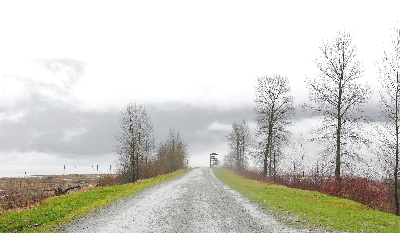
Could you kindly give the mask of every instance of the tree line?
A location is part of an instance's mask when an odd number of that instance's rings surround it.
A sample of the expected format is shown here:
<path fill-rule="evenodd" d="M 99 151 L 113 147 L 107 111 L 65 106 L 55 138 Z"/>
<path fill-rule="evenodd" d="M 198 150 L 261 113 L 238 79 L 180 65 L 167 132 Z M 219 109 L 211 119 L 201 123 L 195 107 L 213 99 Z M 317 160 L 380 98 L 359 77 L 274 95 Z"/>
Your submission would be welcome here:
<path fill-rule="evenodd" d="M 364 70 L 362 65 L 357 56 L 357 49 L 349 32 L 339 31 L 333 40 L 321 43 L 320 54 L 315 63 L 318 72 L 315 78 L 306 78 L 309 101 L 302 104 L 302 109 L 321 120 L 322 124 L 312 127 L 310 141 L 317 143 L 324 148 L 318 153 L 327 171 L 333 175 L 340 185 L 343 167 L 350 169 L 360 162 L 364 162 L 364 155 L 359 151 L 363 148 L 376 155 L 381 166 L 392 183 L 397 216 L 399 213 L 398 183 L 399 163 L 399 123 L 400 79 L 399 75 L 400 67 L 400 29 L 394 29 L 389 50 L 383 52 L 381 59 L 376 64 L 380 72 L 375 76 L 381 85 L 373 89 L 377 89 L 379 96 L 380 119 L 372 119 L 364 113 L 364 105 L 369 101 L 373 94 L 371 86 L 362 82 Z M 255 89 L 255 108 L 257 128 L 253 134 L 244 120 L 232 124 L 232 128 L 227 136 L 229 148 L 229 152 L 224 156 L 224 165 L 236 168 L 241 173 L 248 163 L 247 160 L 252 157 L 262 166 L 264 176 L 275 181 L 279 159 L 283 157 L 283 148 L 289 145 L 290 134 L 288 127 L 294 124 L 293 117 L 295 113 L 293 103 L 294 97 L 291 93 L 289 78 L 277 74 L 258 77 Z M 380 122 L 374 125 L 375 133 L 365 131 L 365 126 L 374 122 Z"/>
<path fill-rule="evenodd" d="M 117 170 L 122 183 L 129 183 L 163 174 L 169 173 L 181 169 L 188 167 L 189 152 L 186 143 L 182 138 L 179 132 L 171 129 L 165 141 L 156 146 L 155 143 L 154 132 L 152 123 L 144 105 L 131 102 L 122 110 L 122 114 L 120 118 L 120 131 L 114 137 L 114 151 L 117 155 Z"/>

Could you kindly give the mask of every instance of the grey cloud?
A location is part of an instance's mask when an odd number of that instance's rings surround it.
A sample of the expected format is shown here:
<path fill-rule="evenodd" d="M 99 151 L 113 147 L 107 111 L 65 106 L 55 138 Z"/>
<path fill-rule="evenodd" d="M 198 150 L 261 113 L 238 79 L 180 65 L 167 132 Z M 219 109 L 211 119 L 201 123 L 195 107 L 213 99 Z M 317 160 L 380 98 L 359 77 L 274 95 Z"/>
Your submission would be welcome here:
<path fill-rule="evenodd" d="M 21 121 L 0 123 L 0 151 L 35 151 L 58 155 L 59 157 L 75 159 L 88 159 L 112 153 L 113 137 L 119 130 L 119 119 L 121 110 L 111 110 L 107 112 L 87 112 L 77 111 L 67 106 L 60 106 L 38 100 L 33 100 L 20 107 L 29 113 Z M 146 107 L 153 123 L 156 141 L 160 142 L 165 140 L 171 127 L 179 132 L 187 143 L 192 154 L 196 154 L 200 151 L 206 151 L 210 148 L 216 148 L 226 144 L 226 130 L 214 130 L 210 125 L 217 123 L 225 125 L 229 125 L 236 121 L 244 120 L 249 121 L 254 121 L 255 115 L 252 107 L 226 111 L 219 110 L 214 108 L 206 109 L 197 108 L 193 106 L 174 103 L 169 103 L 162 105 L 147 104 Z M 294 116 L 294 121 L 309 117 L 304 112 L 303 115 Z M 28 105 L 40 102 L 40 109 Z M 377 109 L 372 109 L 373 104 L 368 110 L 376 113 Z M 226 151 L 216 151 L 223 155 Z"/>
<path fill-rule="evenodd" d="M 55 73 L 63 72 L 67 75 L 54 75 L 52 80 L 37 80 L 34 74 L 25 76 L 23 75 L 12 75 L 14 76 L 7 75 L 0 78 L 1 79 L 11 79 L 19 84 L 19 86 L 22 90 L 23 95 L 16 97 L 12 100 L 12 104 L 0 106 L 0 113 L 4 116 L 8 116 L 12 113 L 18 112 L 19 109 L 25 112 L 31 112 L 33 109 L 37 111 L 45 110 L 49 107 L 62 107 L 66 105 L 75 105 L 75 100 L 70 95 L 70 91 L 78 79 L 84 74 L 85 68 L 85 63 L 77 60 L 69 59 L 62 59 L 54 58 L 52 59 L 47 59 L 35 60 L 34 62 L 43 68 Z"/>
<path fill-rule="evenodd" d="M 75 110 L 67 106 L 60 106 L 51 102 L 44 101 L 37 98 L 26 102 L 18 107 L 29 113 L 22 120 L 13 122 L 0 122 L 0 151 L 37 151 L 75 159 L 93 158 L 97 156 L 112 153 L 113 137 L 119 130 L 119 124 L 120 110 L 111 110 L 107 112 L 84 112 Z M 183 105 L 176 103 L 169 103 L 161 105 L 145 105 L 153 123 L 157 142 L 165 141 L 171 127 L 180 132 L 183 138 L 187 142 L 192 153 L 205 150 L 226 144 L 226 131 L 210 129 L 210 125 L 216 122 L 227 125 L 239 120 L 254 121 L 255 115 L 251 106 L 240 109 L 225 111 L 213 108 L 203 109 L 188 105 Z M 295 120 L 299 121 L 309 117 L 300 108 L 296 108 Z M 380 111 L 371 104 L 366 110 L 366 114 L 372 115 Z M 224 150 L 217 153 L 224 154 Z"/>
<path fill-rule="evenodd" d="M 162 140 L 167 136 L 170 127 L 180 132 L 188 144 L 202 141 L 205 145 L 219 143 L 225 143 L 225 136 L 223 131 L 207 130 L 207 127 L 215 121 L 228 124 L 232 124 L 233 122 L 243 120 L 252 121 L 254 120 L 254 116 L 252 108 L 246 108 L 235 110 L 224 111 L 212 108 L 208 109 L 202 109 L 187 105 L 181 105 L 174 103 L 167 103 L 162 108 L 155 106 L 148 106 L 147 108 L 155 129 L 156 138 L 161 138 Z"/>
<path fill-rule="evenodd" d="M 354 111 L 354 115 L 355 113 L 357 117 L 363 116 L 366 117 L 371 120 L 369 121 L 376 122 L 385 121 L 387 120 L 382 118 L 381 109 L 378 105 L 378 103 L 376 97 L 373 97 L 368 103 L 364 104 L 361 108 L 363 110 L 362 112 L 358 111 Z M 309 118 L 314 117 L 308 112 L 303 110 L 303 109 L 300 105 L 296 105 L 298 106 L 295 106 L 295 115 L 293 116 L 293 120 L 298 121 L 299 121 L 305 118 Z"/>
<path fill-rule="evenodd" d="M 67 107 L 52 106 L 47 103 L 42 103 L 40 110 L 30 109 L 29 114 L 26 115 L 22 121 L 4 124 L 0 124 L 0 150 L 34 151 L 50 153 L 71 153 L 85 155 L 91 155 L 109 153 L 111 152 L 112 136 L 118 125 L 118 113 L 97 113 L 77 112 Z M 65 140 L 65 135 L 78 130 L 82 131 L 78 134 L 72 135 L 69 140 Z"/>
<path fill-rule="evenodd" d="M 75 159 L 95 157 L 101 155 L 112 153 L 113 137 L 119 129 L 119 123 L 120 111 L 112 111 L 100 113 L 94 112 L 80 112 L 66 107 L 52 106 L 45 102 L 40 111 L 36 111 L 32 110 L 22 121 L 4 124 L 0 124 L 0 150 L 5 151 L 18 151 L 23 152 L 33 151 L 42 152 Z M 174 109 L 173 111 L 153 105 L 146 106 L 154 126 L 156 140 L 160 142 L 165 140 L 171 128 L 179 131 L 184 139 L 188 144 L 193 146 L 190 150 L 197 150 L 200 141 L 202 147 L 211 147 L 216 144 L 225 144 L 225 136 L 223 131 L 208 130 L 207 127 L 215 121 L 229 123 L 243 119 L 252 120 L 252 109 L 246 109 L 226 111 L 220 111 L 212 109 L 204 110 L 187 106 L 179 106 L 174 104 L 170 104 Z M 70 138 L 65 138 L 69 132 Z"/>

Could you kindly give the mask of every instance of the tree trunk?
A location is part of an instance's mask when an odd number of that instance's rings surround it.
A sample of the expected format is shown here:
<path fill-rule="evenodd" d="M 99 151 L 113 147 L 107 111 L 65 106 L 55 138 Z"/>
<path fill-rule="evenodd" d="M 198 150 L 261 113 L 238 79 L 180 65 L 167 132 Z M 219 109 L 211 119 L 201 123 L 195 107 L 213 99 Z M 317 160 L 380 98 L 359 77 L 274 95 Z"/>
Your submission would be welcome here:
<path fill-rule="evenodd" d="M 244 167 L 244 163 L 245 149 L 245 138 L 243 134 L 242 136 L 242 141 L 241 156 L 241 164 L 240 162 L 241 168 L 241 173 L 242 175 L 242 171 Z M 242 133 L 244 134 L 245 133 L 244 126 L 243 129 Z"/>
<path fill-rule="evenodd" d="M 270 158 L 269 161 L 269 178 L 271 178 L 271 159 L 270 150 L 272 142 L 272 132 L 273 126 L 274 108 L 275 104 L 273 101 L 272 105 L 271 112 L 268 125 L 268 135 L 266 148 L 265 161 L 268 157 Z M 264 163 L 264 170 L 265 176 L 267 172 L 265 171 L 267 170 Z"/>
<path fill-rule="evenodd" d="M 340 142 L 341 134 L 341 110 L 342 84 L 343 74 L 342 72 L 342 76 L 339 82 L 338 105 L 337 103 L 337 123 L 336 142 L 336 159 L 335 166 L 336 164 L 335 171 L 335 179 L 338 181 L 340 181 L 341 171 L 340 172 L 341 160 Z"/>
<path fill-rule="evenodd" d="M 239 171 L 239 174 L 242 175 L 242 173 L 240 163 L 240 141 L 239 134 L 240 133 L 236 132 L 236 164 Z"/>
<path fill-rule="evenodd" d="M 269 166 L 268 170 L 269 168 L 268 174 L 269 178 L 272 178 L 272 160 L 271 147 L 270 147 L 269 151 L 268 155 L 269 153 Z"/>
<path fill-rule="evenodd" d="M 267 155 L 268 157 L 267 149 L 265 150 L 264 159 L 264 178 L 267 177 L 268 170 L 267 167 L 268 169 L 268 164 Z"/>
<path fill-rule="evenodd" d="M 131 163 L 131 169 L 130 167 L 132 173 L 131 182 L 137 181 L 136 180 L 135 165 L 136 165 L 135 160 L 135 145 L 134 140 L 132 137 L 131 146 L 131 153 L 130 157 Z"/>
<path fill-rule="evenodd" d="M 273 168 L 273 173 L 274 183 L 276 183 L 276 154 L 274 153 L 276 153 L 274 150 L 273 163 L 274 167 Z"/>
<path fill-rule="evenodd" d="M 140 150 L 141 136 L 140 131 L 139 133 L 139 138 L 138 136 L 139 141 L 137 147 L 136 163 L 136 181 L 140 179 L 139 166 L 139 156 L 141 152 Z M 141 127 L 140 128 L 141 130 Z"/>
<path fill-rule="evenodd" d="M 396 131 L 396 151 L 395 160 L 394 179 L 394 191 L 396 211 L 396 215 L 399 216 L 399 207 L 398 188 L 398 176 L 399 156 L 399 134 L 398 115 L 398 107 L 399 85 L 399 75 L 397 71 L 397 81 L 396 100 L 396 104 L 395 102 L 396 107 L 395 111 L 396 111 L 395 119 Z"/>

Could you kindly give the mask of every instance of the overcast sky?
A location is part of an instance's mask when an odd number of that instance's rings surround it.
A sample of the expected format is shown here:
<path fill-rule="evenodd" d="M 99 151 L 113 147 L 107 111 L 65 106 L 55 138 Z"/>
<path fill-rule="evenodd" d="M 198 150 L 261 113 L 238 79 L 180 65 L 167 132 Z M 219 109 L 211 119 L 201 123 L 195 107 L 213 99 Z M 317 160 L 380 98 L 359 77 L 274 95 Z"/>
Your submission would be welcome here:
<path fill-rule="evenodd" d="M 207 166 L 209 153 L 218 153 L 220 158 L 227 152 L 226 136 L 232 122 L 244 119 L 254 122 L 254 87 L 257 78 L 263 75 L 278 74 L 289 76 L 296 106 L 308 99 L 304 81 L 306 77 L 314 77 L 316 72 L 315 60 L 320 54 L 319 48 L 323 40 L 328 41 L 333 39 L 338 30 L 346 30 L 352 33 L 354 42 L 358 49 L 358 56 L 365 69 L 363 81 L 376 86 L 376 68 L 374 64 L 382 55 L 385 47 L 390 41 L 391 29 L 399 24 L 400 3 L 396 1 L 380 1 L 374 5 L 371 1 L 274 1 L 183 1 L 1 1 L 0 9 L 0 165 L 73 165 L 112 164 L 115 159 L 112 149 L 112 136 L 119 130 L 118 118 L 123 107 L 132 100 L 145 105 L 154 124 L 155 136 L 159 143 L 166 138 L 170 127 L 180 132 L 183 138 L 189 145 L 192 166 Z M 312 126 L 306 115 L 297 115 L 299 131 L 308 131 Z"/>

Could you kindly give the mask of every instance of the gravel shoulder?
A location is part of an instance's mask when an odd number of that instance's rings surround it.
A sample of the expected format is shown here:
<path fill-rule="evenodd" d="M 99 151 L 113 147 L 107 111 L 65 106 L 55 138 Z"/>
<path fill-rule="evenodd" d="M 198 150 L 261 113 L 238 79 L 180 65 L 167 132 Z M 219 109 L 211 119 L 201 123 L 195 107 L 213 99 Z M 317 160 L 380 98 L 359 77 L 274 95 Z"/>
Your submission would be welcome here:
<path fill-rule="evenodd" d="M 288 227 L 278 221 L 271 215 L 264 211 L 257 205 L 251 202 L 236 191 L 231 189 L 215 177 L 210 168 L 200 168 L 192 170 L 183 176 L 152 187 L 138 194 L 120 201 L 83 218 L 77 221 L 66 229 L 67 232 L 310 232 L 307 230 L 299 230 Z"/>

